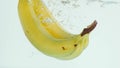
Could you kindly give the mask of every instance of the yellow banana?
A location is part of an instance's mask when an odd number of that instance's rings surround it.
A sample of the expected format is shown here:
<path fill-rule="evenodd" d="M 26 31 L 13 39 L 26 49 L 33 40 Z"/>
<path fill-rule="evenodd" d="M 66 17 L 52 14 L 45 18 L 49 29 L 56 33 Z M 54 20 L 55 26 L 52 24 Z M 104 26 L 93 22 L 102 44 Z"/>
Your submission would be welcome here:
<path fill-rule="evenodd" d="M 95 27 L 97 23 L 96 22 L 95 20 L 94 23 L 88 27 L 84 29 L 80 35 L 74 35 L 73 37 L 69 37 L 65 39 L 61 39 L 56 38 L 55 36 L 50 36 L 57 34 L 53 31 L 54 32 L 52 35 L 50 31 L 49 33 L 49 30 L 44 27 L 43 24 L 42 24 L 44 19 L 39 19 L 34 10 L 33 6 L 31 4 L 30 0 L 19 0 L 18 11 L 19 11 L 19 15 L 23 29 L 27 37 L 36 48 L 45 54 L 59 59 L 71 59 L 77 57 L 84 49 L 87 45 L 88 44 L 89 34 Z M 61 38 L 62 36 L 61 37 L 59 36 Z"/>

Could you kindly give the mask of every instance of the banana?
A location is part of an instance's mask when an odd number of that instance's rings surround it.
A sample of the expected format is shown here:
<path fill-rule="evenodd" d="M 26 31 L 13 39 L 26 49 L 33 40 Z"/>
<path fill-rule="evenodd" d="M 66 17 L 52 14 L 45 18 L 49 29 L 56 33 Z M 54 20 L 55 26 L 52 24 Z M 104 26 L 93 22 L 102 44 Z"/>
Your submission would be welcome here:
<path fill-rule="evenodd" d="M 47 9 L 46 5 L 41 1 L 43 0 L 32 0 L 30 1 L 34 12 L 35 12 L 36 15 L 39 19 L 41 23 L 39 24 L 42 24 L 45 29 L 53 36 L 59 39 L 62 38 L 60 39 L 70 38 L 68 37 L 72 37 L 75 35 L 68 32 L 60 26 L 60 25 L 55 19 L 52 15 L 52 13 L 49 13 L 51 12 Z"/>
<path fill-rule="evenodd" d="M 18 11 L 21 23 L 25 34 L 30 41 L 38 50 L 47 55 L 53 57 L 60 59 L 62 59 L 67 60 L 72 59 L 76 57 L 81 54 L 81 53 L 84 49 L 85 48 L 87 47 L 89 38 L 89 34 L 95 27 L 97 23 L 95 20 L 89 27 L 85 28 L 84 29 L 81 33 L 82 34 L 72 36 L 71 38 L 70 35 L 67 39 L 67 36 L 66 39 L 61 39 L 61 37 L 65 38 L 66 37 L 62 36 L 62 34 L 63 36 L 65 31 L 65 33 L 67 32 L 62 29 L 62 31 L 60 26 L 60 34 L 61 32 L 61 36 L 50 36 L 53 35 L 57 34 L 53 31 L 53 33 L 52 35 L 50 31 L 48 30 L 50 29 L 45 28 L 43 24 L 42 24 L 44 19 L 37 18 L 39 17 L 37 16 L 35 11 L 34 10 L 33 5 L 31 5 L 31 1 L 29 0 L 19 0 L 18 9 Z M 53 23 L 50 23 L 47 25 L 51 24 Z M 57 25 L 59 24 L 55 25 L 56 26 L 59 26 Z M 38 0 L 36 0 L 37 3 Z M 41 17 L 44 18 L 46 17 Z M 55 38 L 58 37 L 60 38 Z M 35 0 L 31 0 L 33 1 Z M 59 28 L 59 27 L 56 27 L 58 28 Z M 63 34 L 62 32 L 63 31 Z"/>

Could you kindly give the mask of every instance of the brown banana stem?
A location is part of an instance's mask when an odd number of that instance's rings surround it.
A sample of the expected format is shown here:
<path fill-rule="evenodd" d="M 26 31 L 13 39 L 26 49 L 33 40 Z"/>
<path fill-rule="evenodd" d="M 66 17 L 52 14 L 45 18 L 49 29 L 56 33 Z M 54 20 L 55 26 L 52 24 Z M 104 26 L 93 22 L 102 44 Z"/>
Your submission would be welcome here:
<path fill-rule="evenodd" d="M 83 36 L 86 34 L 90 33 L 96 26 L 97 24 L 97 22 L 96 19 L 93 23 L 86 28 L 85 27 L 80 35 Z"/>

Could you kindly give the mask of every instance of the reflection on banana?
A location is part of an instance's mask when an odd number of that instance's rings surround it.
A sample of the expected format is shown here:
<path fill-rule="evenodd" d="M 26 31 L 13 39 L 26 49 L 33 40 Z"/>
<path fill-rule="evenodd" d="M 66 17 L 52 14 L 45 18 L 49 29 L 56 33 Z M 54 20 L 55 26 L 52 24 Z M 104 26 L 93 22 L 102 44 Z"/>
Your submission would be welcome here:
<path fill-rule="evenodd" d="M 40 0 L 19 0 L 18 10 L 19 14 L 19 15 L 23 29 L 27 37 L 34 46 L 40 51 L 45 54 L 49 56 L 55 57 L 55 58 L 67 60 L 72 59 L 80 55 L 83 50 L 87 47 L 89 39 L 89 33 L 94 29 L 97 24 L 97 22 L 95 21 L 88 27 L 83 29 L 83 30 L 80 34 L 76 35 L 69 33 L 62 28 L 57 22 L 45 6 L 43 2 Z"/>

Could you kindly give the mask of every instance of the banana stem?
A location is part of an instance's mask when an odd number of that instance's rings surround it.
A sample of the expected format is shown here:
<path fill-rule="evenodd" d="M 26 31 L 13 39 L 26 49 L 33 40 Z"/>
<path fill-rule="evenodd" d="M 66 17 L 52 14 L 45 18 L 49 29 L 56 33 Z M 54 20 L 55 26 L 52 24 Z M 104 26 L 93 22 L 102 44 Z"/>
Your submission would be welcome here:
<path fill-rule="evenodd" d="M 86 34 L 90 33 L 96 26 L 97 24 L 97 22 L 96 19 L 93 23 L 86 28 L 85 27 L 80 35 L 83 36 Z"/>

